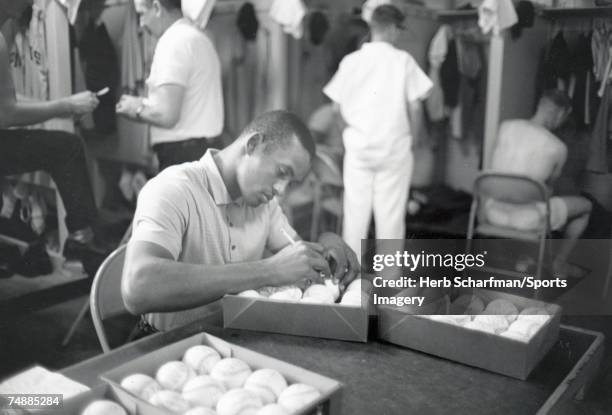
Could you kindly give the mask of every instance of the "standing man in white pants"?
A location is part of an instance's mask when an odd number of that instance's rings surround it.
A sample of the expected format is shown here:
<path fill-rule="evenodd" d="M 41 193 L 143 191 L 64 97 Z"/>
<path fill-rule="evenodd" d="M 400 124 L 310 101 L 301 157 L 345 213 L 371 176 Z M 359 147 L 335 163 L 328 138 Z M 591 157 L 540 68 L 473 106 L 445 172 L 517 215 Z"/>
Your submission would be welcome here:
<path fill-rule="evenodd" d="M 366 238 L 373 211 L 378 239 L 405 239 L 405 211 L 413 167 L 412 140 L 420 138 L 423 121 L 422 102 L 432 87 L 432 83 L 410 54 L 394 46 L 400 36 L 404 14 L 393 5 L 382 5 L 374 10 L 370 24 L 371 41 L 366 43 L 358 50 L 346 56 L 341 63 L 337 72 L 323 91 L 336 105 L 347 125 L 343 132 L 343 141 L 345 149 L 344 164 L 344 212 L 343 237 L 349 247 L 361 256 L 361 239 Z"/>

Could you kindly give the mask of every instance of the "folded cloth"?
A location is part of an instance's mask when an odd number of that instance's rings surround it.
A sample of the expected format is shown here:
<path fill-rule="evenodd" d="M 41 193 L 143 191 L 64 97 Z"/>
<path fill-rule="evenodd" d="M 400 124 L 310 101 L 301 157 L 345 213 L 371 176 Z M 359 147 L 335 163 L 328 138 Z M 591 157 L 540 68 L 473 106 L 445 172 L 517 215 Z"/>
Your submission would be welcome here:
<path fill-rule="evenodd" d="M 181 2 L 181 8 L 184 16 L 200 29 L 205 29 L 210 17 L 216 3 L 216 0 L 190 0 Z"/>
<path fill-rule="evenodd" d="M 482 4 L 478 8 L 479 19 L 478 23 L 482 30 L 482 32 L 486 34 L 492 31 L 494 35 L 499 35 L 501 31 L 514 25 L 518 20 L 517 13 L 511 0 L 484 0 Z"/>
<path fill-rule="evenodd" d="M 306 14 L 306 7 L 302 0 L 274 0 L 269 12 L 271 18 L 281 25 L 284 31 L 297 39 L 303 38 L 303 20 Z"/>

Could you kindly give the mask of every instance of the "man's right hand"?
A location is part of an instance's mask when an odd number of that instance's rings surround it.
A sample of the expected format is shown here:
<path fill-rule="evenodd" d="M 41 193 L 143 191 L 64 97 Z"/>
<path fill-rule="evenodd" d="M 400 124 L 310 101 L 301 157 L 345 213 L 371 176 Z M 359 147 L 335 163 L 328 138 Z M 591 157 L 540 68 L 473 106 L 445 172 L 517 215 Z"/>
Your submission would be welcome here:
<path fill-rule="evenodd" d="M 99 102 L 98 98 L 93 92 L 89 91 L 85 91 L 70 96 L 64 99 L 68 107 L 70 115 L 80 115 L 85 114 L 91 112 L 98 106 Z"/>
<path fill-rule="evenodd" d="M 324 256 L 325 249 L 321 244 L 299 241 L 294 245 L 289 245 L 268 259 L 270 267 L 274 279 L 273 284 L 278 286 L 287 285 L 298 283 L 303 280 L 308 280 L 307 285 L 310 283 L 323 283 L 321 272 L 328 276 L 331 274 L 328 263 Z"/>

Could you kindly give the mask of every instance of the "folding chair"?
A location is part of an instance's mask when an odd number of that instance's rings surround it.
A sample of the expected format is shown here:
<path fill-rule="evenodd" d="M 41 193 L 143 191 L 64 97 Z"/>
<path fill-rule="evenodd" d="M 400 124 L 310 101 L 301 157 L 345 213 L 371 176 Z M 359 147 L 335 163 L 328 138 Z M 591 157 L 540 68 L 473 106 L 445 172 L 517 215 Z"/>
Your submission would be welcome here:
<path fill-rule="evenodd" d="M 104 353 L 108 352 L 111 350 L 104 326 L 103 321 L 109 318 L 129 313 L 123 301 L 121 293 L 121 280 L 125 256 L 126 245 L 122 245 L 111 253 L 103 262 L 95 275 L 90 294 L 90 309 L 93 322 L 98 338 Z M 128 338 L 128 341 L 132 337 L 133 331 Z"/>
<path fill-rule="evenodd" d="M 537 266 L 535 278 L 541 279 L 545 254 L 547 247 L 547 238 L 551 237 L 550 220 L 550 202 L 549 191 L 544 184 L 527 176 L 494 172 L 490 171 L 484 171 L 478 175 L 475 181 L 468 227 L 466 252 L 470 253 L 472 248 L 472 241 L 475 235 L 479 235 L 533 242 L 538 244 Z M 492 199 L 496 201 L 520 205 L 541 202 L 545 204 L 545 219 L 541 227 L 530 230 L 520 230 L 502 226 L 488 222 L 483 211 L 482 206 L 487 199 Z M 520 276 L 525 275 L 514 271 L 494 269 L 500 273 L 513 276 Z M 549 260 L 553 260 L 551 254 Z"/>

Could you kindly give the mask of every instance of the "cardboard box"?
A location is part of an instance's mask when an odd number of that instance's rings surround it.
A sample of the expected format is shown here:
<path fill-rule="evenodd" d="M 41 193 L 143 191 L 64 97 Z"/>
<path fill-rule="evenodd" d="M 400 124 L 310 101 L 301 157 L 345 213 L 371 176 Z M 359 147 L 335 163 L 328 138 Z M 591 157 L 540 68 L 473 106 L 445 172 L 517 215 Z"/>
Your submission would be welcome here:
<path fill-rule="evenodd" d="M 371 288 L 367 286 L 369 291 L 362 293 L 362 307 L 340 304 L 316 304 L 301 302 L 294 302 L 265 298 L 242 297 L 235 295 L 227 295 L 223 297 L 222 302 L 224 327 L 285 334 L 361 342 L 367 342 Z"/>
<path fill-rule="evenodd" d="M 142 356 L 103 374 L 102 379 L 112 385 L 121 399 L 131 399 L 138 402 L 138 415 L 170 415 L 171 413 L 152 405 L 120 387 L 121 380 L 130 374 L 141 373 L 154 377 L 157 370 L 163 363 L 175 360 L 181 360 L 186 350 L 193 346 L 203 344 L 214 348 L 224 357 L 235 357 L 244 361 L 254 370 L 265 368 L 275 369 L 284 376 L 289 384 L 298 383 L 304 383 L 316 387 L 321 393 L 319 399 L 296 414 L 309 414 L 319 409 L 325 414 L 338 414 L 340 409 L 340 395 L 343 384 L 337 381 L 268 356 L 234 345 L 216 337 L 205 333 L 200 333 L 164 347 Z"/>
<path fill-rule="evenodd" d="M 409 314 L 395 306 L 379 306 L 378 329 L 379 337 L 389 342 L 462 363 L 524 380 L 557 341 L 559 330 L 561 308 L 557 305 L 517 296 L 488 290 L 467 290 L 457 294 L 476 294 L 487 304 L 494 299 L 502 298 L 511 301 L 520 311 L 527 307 L 540 307 L 546 309 L 552 317 L 531 338 L 528 342 L 522 342 L 497 335 L 474 330 L 432 319 L 422 315 Z"/>
<path fill-rule="evenodd" d="M 102 385 L 85 392 L 81 393 L 73 397 L 64 400 L 62 408 L 32 411 L 33 414 L 40 415 L 80 415 L 85 408 L 91 403 L 96 400 L 111 400 L 121 405 L 129 415 L 137 415 L 143 413 L 138 410 L 138 403 L 133 398 L 117 392 L 117 388 L 113 385 Z"/>

